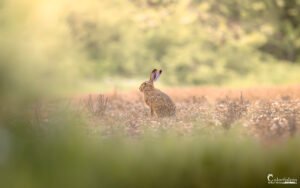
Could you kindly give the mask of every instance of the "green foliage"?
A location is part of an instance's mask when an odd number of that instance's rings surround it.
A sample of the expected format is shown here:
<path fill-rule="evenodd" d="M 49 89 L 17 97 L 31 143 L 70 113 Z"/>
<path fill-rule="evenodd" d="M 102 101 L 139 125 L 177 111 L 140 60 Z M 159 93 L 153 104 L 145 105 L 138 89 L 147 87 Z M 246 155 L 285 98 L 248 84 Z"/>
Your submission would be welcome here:
<path fill-rule="evenodd" d="M 155 135 L 137 139 L 120 137 L 100 138 L 92 135 L 78 134 L 78 131 L 85 132 L 80 129 L 74 132 L 74 128 L 66 126 L 63 130 L 62 124 L 49 126 L 45 129 L 29 128 L 28 124 L 19 121 L 17 126 L 0 127 L 0 161 L 1 187 L 21 187 L 26 188 L 47 187 L 156 187 L 268 187 L 266 176 L 271 173 L 279 177 L 298 177 L 300 168 L 295 164 L 299 155 L 299 139 L 290 140 L 287 144 L 266 148 L 244 138 L 242 139 L 234 132 L 215 133 L 219 136 L 212 138 L 200 134 L 193 137 L 179 137 L 171 134 Z"/>
<path fill-rule="evenodd" d="M 97 12 L 87 12 L 91 9 L 83 10 L 88 16 L 74 10 L 65 21 L 70 29 L 74 45 L 80 47 L 80 51 L 86 54 L 89 61 L 94 62 L 97 76 L 103 77 L 109 75 L 116 75 L 122 77 L 147 77 L 150 70 L 154 67 L 162 67 L 168 73 L 163 79 L 170 84 L 226 84 L 234 82 L 238 79 L 265 74 L 260 71 L 266 64 L 270 67 L 279 67 L 278 63 L 298 62 L 299 40 L 299 29 L 297 20 L 298 1 L 264 1 L 248 1 L 230 0 L 224 1 L 209 0 L 205 1 L 131 1 L 119 3 L 96 3 Z M 294 72 L 299 71 L 299 66 L 290 66 Z M 269 74 L 269 83 L 275 83 L 271 78 L 277 75 Z M 288 82 L 293 79 L 286 75 Z M 251 82 L 257 83 L 258 79 Z"/>
<path fill-rule="evenodd" d="M 25 73 L 37 81 L 54 79 L 57 74 L 70 74 L 65 78 L 72 78 L 82 76 L 89 80 L 95 80 L 111 78 L 123 78 L 140 80 L 147 78 L 150 71 L 155 67 L 164 69 L 165 74 L 162 78 L 165 83 L 174 85 L 179 84 L 185 85 L 212 84 L 220 85 L 237 83 L 237 80 L 247 79 L 247 84 L 256 84 L 261 82 L 255 77 L 265 77 L 264 67 L 279 69 L 285 67 L 290 73 L 281 78 L 280 83 L 296 83 L 300 78 L 295 76 L 299 70 L 299 19 L 299 1 L 266 0 L 262 1 L 252 1 L 228 0 L 224 1 L 208 0 L 203 1 L 195 0 L 139 0 L 129 1 L 113 0 L 91 1 L 71 4 L 67 1 L 29 1 L 25 4 L 14 0 L 3 2 L 1 6 L 0 20 L 1 26 L 1 53 L 6 56 L 1 62 L 10 61 L 10 57 L 18 57 L 11 66 L 4 65 L 21 71 L 11 70 L 21 75 Z M 269 84 L 278 84 L 273 78 L 279 76 L 269 71 L 265 82 Z M 39 70 L 39 76 L 29 73 L 33 68 Z"/>

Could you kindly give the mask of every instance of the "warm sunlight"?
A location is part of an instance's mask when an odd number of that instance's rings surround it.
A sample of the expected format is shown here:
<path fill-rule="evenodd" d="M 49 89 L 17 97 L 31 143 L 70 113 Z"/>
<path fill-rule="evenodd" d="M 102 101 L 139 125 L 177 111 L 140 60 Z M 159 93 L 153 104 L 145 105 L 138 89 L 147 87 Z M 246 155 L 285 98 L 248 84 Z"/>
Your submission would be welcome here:
<path fill-rule="evenodd" d="M 61 0 L 1 0 L 0 8 L 0 188 L 11 188 L 112 187 L 268 187 L 272 184 L 299 184 L 300 170 L 298 165 L 300 141 L 299 133 L 300 123 L 300 0 L 287 1 L 279 0 L 97 0 L 82 1 Z"/>

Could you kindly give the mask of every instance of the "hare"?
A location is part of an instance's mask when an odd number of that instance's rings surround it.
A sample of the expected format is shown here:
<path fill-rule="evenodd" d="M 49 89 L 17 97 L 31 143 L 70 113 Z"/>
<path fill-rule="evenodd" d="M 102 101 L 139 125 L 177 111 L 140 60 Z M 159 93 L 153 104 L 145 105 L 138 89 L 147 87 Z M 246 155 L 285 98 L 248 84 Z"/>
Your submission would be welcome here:
<path fill-rule="evenodd" d="M 150 107 L 151 112 L 151 116 L 155 115 L 154 114 L 154 113 L 159 117 L 174 116 L 176 112 L 176 108 L 174 103 L 168 95 L 159 90 L 154 87 L 154 82 L 158 79 L 162 72 L 162 70 L 153 69 L 153 70 L 150 75 L 150 79 L 149 80 L 142 83 L 139 88 L 140 91 L 143 92 L 144 96 L 145 103 Z"/>

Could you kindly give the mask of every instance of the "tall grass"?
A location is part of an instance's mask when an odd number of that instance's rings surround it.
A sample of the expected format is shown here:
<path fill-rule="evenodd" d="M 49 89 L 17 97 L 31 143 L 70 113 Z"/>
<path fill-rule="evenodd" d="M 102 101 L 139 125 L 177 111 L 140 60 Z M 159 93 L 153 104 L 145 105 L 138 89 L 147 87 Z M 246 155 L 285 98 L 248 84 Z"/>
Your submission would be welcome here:
<path fill-rule="evenodd" d="M 242 138 L 234 131 L 224 132 L 216 137 L 208 137 L 200 134 L 192 137 L 179 137 L 172 134 L 150 135 L 139 138 L 113 136 L 106 138 L 94 135 L 87 136 L 81 128 L 74 129 L 74 124 L 67 122 L 47 127 L 46 130 L 34 128 L 20 120 L 16 126 L 0 127 L 0 187 L 9 187 L 36 188 L 43 187 L 267 187 L 267 175 L 272 172 L 273 176 L 299 178 L 299 166 L 298 162 L 300 145 L 299 138 L 293 138 L 285 144 L 275 145 L 268 147 L 246 138 Z"/>

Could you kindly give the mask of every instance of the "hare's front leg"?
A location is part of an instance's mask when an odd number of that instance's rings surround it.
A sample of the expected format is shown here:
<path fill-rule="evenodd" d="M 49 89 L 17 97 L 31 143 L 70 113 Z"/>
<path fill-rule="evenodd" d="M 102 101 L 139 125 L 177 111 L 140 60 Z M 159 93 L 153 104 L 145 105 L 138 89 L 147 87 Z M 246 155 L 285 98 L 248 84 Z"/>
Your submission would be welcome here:
<path fill-rule="evenodd" d="M 153 118 L 154 114 L 154 111 L 152 106 L 150 107 L 151 111 L 151 115 Z"/>

